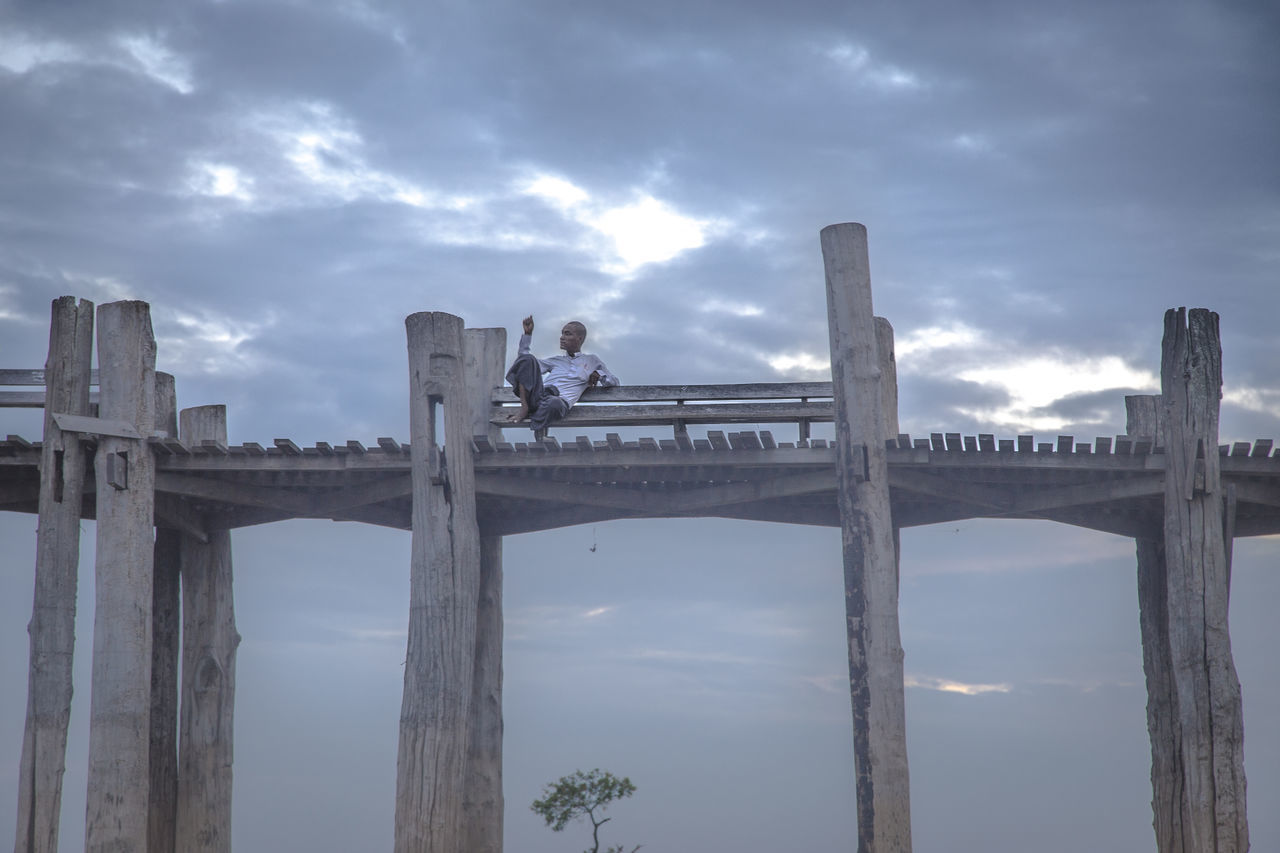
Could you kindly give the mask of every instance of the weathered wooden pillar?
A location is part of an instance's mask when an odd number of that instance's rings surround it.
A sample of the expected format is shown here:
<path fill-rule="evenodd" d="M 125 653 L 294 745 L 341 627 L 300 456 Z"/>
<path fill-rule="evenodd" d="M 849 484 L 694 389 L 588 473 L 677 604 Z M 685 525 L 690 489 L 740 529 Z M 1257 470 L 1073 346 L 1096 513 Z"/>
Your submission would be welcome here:
<path fill-rule="evenodd" d="M 1187 809 L 1175 713 L 1176 703 L 1170 660 L 1170 644 L 1165 547 L 1161 523 L 1155 523 L 1148 535 L 1136 537 L 1137 583 L 1144 672 L 1147 690 L 1147 718 L 1152 757 L 1151 772 L 1153 821 L 1158 853 L 1186 853 L 1183 826 L 1187 819 Z M 1165 448 L 1166 440 L 1159 427 L 1159 397 L 1148 395 L 1126 396 L 1127 430 L 1128 435 L 1150 437 L 1156 447 Z"/>
<path fill-rule="evenodd" d="M 1187 812 L 1182 830 L 1184 850 L 1199 853 L 1243 853 L 1249 848 L 1246 809 L 1241 692 L 1231 653 L 1228 625 L 1228 569 L 1223 516 L 1224 498 L 1217 447 L 1221 373 L 1221 354 L 1217 314 L 1204 309 L 1166 311 L 1162 355 L 1161 431 L 1165 439 L 1164 549 L 1167 572 L 1167 612 L 1176 727 Z"/>
<path fill-rule="evenodd" d="M 827 288 L 838 468 L 837 481 L 841 520 L 854 737 L 859 853 L 907 853 L 911 850 L 909 777 L 906 745 L 903 657 L 898 620 L 898 587 L 885 446 L 882 439 L 884 395 L 872 303 L 866 231 L 859 223 L 827 226 L 821 233 Z"/>
<path fill-rule="evenodd" d="M 90 853 L 144 853 L 148 834 L 150 684 L 153 577 L 154 460 L 144 438 L 153 430 L 155 407 L 155 345 L 147 303 L 125 300 L 100 306 L 97 313 L 101 420 L 142 437 L 100 436 L 95 462 L 97 531 L 94 639 L 90 701 L 86 849 Z"/>
<path fill-rule="evenodd" d="M 480 551 L 470 433 L 471 424 L 463 374 L 463 325 L 460 318 L 441 312 L 421 312 L 406 318 L 410 381 L 410 422 L 413 496 L 410 613 L 398 757 L 394 848 L 397 853 L 464 853 L 462 821 L 475 661 L 476 625 L 480 580 Z M 446 446 L 443 460 L 438 456 L 435 416 L 436 405 L 442 405 Z"/>
<path fill-rule="evenodd" d="M 502 701 L 503 656 L 502 563 L 502 535 L 487 535 L 480 530 L 480 572 L 474 660 L 471 718 L 463 805 L 464 819 L 463 849 L 471 853 L 502 853 L 504 805 L 502 766 L 503 726 Z M 505 370 L 506 330 L 501 328 L 465 329 L 464 334 L 464 367 L 471 435 L 484 435 L 494 442 L 502 439 L 501 429 L 489 424 L 492 389 L 502 383 Z"/>
<path fill-rule="evenodd" d="M 155 534 L 152 609 L 152 645 L 150 743 L 150 801 L 147 853 L 174 853 L 177 803 L 177 742 L 180 603 L 179 532 L 171 528 L 157 526 Z M 171 374 L 156 372 L 156 428 L 175 438 L 178 434 L 175 379 Z"/>
<path fill-rule="evenodd" d="M 15 853 L 56 853 L 66 746 L 72 696 L 72 672 L 81 515 L 87 456 L 78 433 L 63 433 L 53 418 L 54 413 L 89 416 L 94 304 L 65 295 L 52 302 L 49 352 L 45 367 L 46 389 L 33 610 L 29 626 L 30 660 L 27 709 L 19 772 Z"/>
<path fill-rule="evenodd" d="M 229 529 L 207 530 L 207 544 L 185 533 L 180 536 L 182 583 L 182 670 L 176 834 L 176 849 L 184 853 L 227 851 L 231 850 L 231 826 L 236 652 L 241 639 L 235 626 L 231 538 Z M 210 405 L 185 409 L 180 414 L 180 436 L 187 445 L 210 439 L 227 444 L 226 406 Z"/>

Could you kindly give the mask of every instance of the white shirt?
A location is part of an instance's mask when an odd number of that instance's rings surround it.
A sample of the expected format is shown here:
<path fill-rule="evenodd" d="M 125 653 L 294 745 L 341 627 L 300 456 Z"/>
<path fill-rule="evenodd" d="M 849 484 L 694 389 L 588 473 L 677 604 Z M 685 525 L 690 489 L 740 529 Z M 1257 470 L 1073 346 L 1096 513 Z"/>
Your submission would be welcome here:
<path fill-rule="evenodd" d="M 574 355 L 563 354 L 544 359 L 538 358 L 543 374 L 544 385 L 553 385 L 559 390 L 560 396 L 571 406 L 576 403 L 589 384 L 589 377 L 592 372 L 599 372 L 599 386 L 612 387 L 620 384 L 619 379 L 609 371 L 599 356 L 579 352 Z M 531 334 L 523 334 L 519 340 L 518 354 L 530 353 Z"/>

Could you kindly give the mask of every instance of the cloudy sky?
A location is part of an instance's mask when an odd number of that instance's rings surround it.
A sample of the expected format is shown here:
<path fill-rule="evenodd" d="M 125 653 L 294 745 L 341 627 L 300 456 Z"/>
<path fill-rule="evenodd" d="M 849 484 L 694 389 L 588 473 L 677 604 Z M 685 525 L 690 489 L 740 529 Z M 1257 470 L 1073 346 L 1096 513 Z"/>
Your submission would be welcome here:
<path fill-rule="evenodd" d="M 227 403 L 232 442 L 408 439 L 403 317 L 418 310 L 450 310 L 474 326 L 517 326 L 528 312 L 540 321 L 534 348 L 548 354 L 564 319 L 586 319 L 594 349 L 628 383 L 824 380 L 829 374 L 819 229 L 853 219 L 869 226 L 876 309 L 896 326 L 903 431 L 1095 436 L 1123 433 L 1123 394 L 1157 389 L 1162 310 L 1186 304 L 1220 311 L 1225 353 L 1222 439 L 1280 438 L 1276 321 L 1280 298 L 1280 12 L 1269 2 L 699 2 L 478 2 L 11 0 L 0 7 L 0 367 L 41 366 L 52 298 L 151 301 L 161 369 L 176 374 L 180 406 Z M 852 758 L 838 531 L 720 521 L 626 521 L 509 538 L 506 544 L 506 780 L 508 849 L 536 853 L 580 849 L 588 828 L 553 835 L 527 809 L 544 783 L 576 768 L 606 767 L 638 784 L 603 838 L 655 851 L 851 849 L 854 835 Z M 1116 537 L 1037 522 L 969 522 L 907 531 L 903 537 L 902 619 L 916 851 L 1006 852 L 1152 849 L 1144 702 L 1132 543 Z M 390 848 L 408 580 L 408 533 L 299 520 L 235 534 L 239 629 L 235 849 L 353 852 Z M 1253 849 L 1280 850 L 1280 626 L 1280 538 L 1236 544 L 1231 632 L 1243 689 Z M 13 835 L 35 542 L 34 516 L 0 516 L 0 840 Z M 64 800 L 63 849 L 82 847 L 94 525 L 85 522 L 75 711 Z M 39 437 L 39 413 L 8 411 L 2 432 Z"/>

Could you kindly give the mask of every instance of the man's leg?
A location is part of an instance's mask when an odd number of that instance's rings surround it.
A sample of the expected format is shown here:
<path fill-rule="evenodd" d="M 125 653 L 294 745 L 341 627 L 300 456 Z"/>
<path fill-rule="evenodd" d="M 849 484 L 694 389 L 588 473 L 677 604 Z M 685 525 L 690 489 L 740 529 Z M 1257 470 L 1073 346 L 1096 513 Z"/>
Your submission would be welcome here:
<path fill-rule="evenodd" d="M 561 419 L 571 407 L 564 399 L 557 395 L 545 394 L 530 416 L 531 428 L 537 433 L 543 433 L 551 422 Z"/>
<path fill-rule="evenodd" d="M 539 403 L 545 395 L 541 374 L 541 367 L 536 358 L 530 354 L 526 353 L 518 356 L 506 374 L 506 378 L 521 403 L 519 410 L 509 419 L 513 422 L 522 421 L 538 408 Z"/>

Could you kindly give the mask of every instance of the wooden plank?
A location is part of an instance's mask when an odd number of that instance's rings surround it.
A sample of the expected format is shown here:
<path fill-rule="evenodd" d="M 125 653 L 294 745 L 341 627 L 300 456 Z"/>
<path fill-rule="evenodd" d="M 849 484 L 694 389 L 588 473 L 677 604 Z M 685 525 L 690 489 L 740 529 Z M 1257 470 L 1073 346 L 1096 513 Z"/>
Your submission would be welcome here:
<path fill-rule="evenodd" d="M 0 386 L 46 386 L 47 371 L 42 368 L 23 369 L 5 368 L 0 368 Z M 88 380 L 90 386 L 97 386 L 99 382 L 99 370 L 91 369 Z M 93 304 L 81 299 L 82 304 L 91 306 Z M 74 297 L 59 297 L 63 299 L 70 299 L 74 302 Z"/>
<path fill-rule="evenodd" d="M 1011 453 L 1015 451 L 1015 443 L 1013 439 L 1000 439 L 998 442 L 998 452 L 1003 453 Z"/>
<path fill-rule="evenodd" d="M 1069 435 L 1058 435 L 1056 450 L 1059 454 L 1068 454 L 1072 453 L 1074 446 L 1074 437 Z"/>
<path fill-rule="evenodd" d="M 1134 442 L 1132 450 L 1132 454 L 1136 456 L 1146 456 L 1153 449 L 1154 443 L 1154 439 L 1148 436 L 1138 437 Z"/>
<path fill-rule="evenodd" d="M 961 433 L 945 433 L 945 447 L 948 452 L 963 452 L 963 443 Z"/>
<path fill-rule="evenodd" d="M 930 438 L 931 449 L 934 451 L 944 451 L 947 449 L 943 433 L 931 433 Z"/>
<path fill-rule="evenodd" d="M 660 449 L 656 439 L 649 437 L 643 437 L 638 440 L 639 450 L 647 452 L 658 452 Z"/>
<path fill-rule="evenodd" d="M 476 451 L 480 453 L 490 453 L 495 451 L 494 445 L 488 435 L 480 434 L 472 436 L 473 445 Z"/>
<path fill-rule="evenodd" d="M 1126 456 L 1131 455 L 1133 443 L 1129 436 L 1116 436 L 1115 443 L 1115 455 L 1122 456 Z"/>
<path fill-rule="evenodd" d="M 1034 436 L 1030 435 L 1018 435 L 1016 439 L 1017 443 L 1017 452 L 1022 453 L 1032 453 L 1034 450 Z"/>
<path fill-rule="evenodd" d="M 995 452 L 996 448 L 993 434 L 978 434 L 978 446 L 980 451 L 988 453 Z"/>
<path fill-rule="evenodd" d="M 762 448 L 767 449 L 774 449 L 777 445 L 771 431 L 761 431 L 759 434 L 759 438 Z"/>
<path fill-rule="evenodd" d="M 1075 444 L 1075 453 L 1079 455 L 1084 455 L 1091 454 L 1092 450 L 1092 445 L 1084 442 Z"/>
<path fill-rule="evenodd" d="M 351 453 L 359 455 L 362 455 L 366 453 L 366 448 L 361 442 L 354 440 L 346 440 L 346 446 Z"/>
<path fill-rule="evenodd" d="M 54 412 L 52 417 L 62 431 L 97 436 L 108 436 L 132 439 L 143 439 L 136 426 L 121 419 L 107 419 Z"/>
<path fill-rule="evenodd" d="M 400 442 L 391 437 L 377 437 L 377 443 L 383 452 L 390 454 L 400 454 L 402 450 Z"/>
<path fill-rule="evenodd" d="M 1111 438 L 1100 436 L 1095 439 L 1095 453 L 1102 455 L 1110 455 L 1111 451 Z"/>
<path fill-rule="evenodd" d="M 1254 444 L 1253 450 L 1251 454 L 1254 457 L 1266 458 L 1271 452 L 1273 443 L 1273 439 L 1257 439 Z"/>
<path fill-rule="evenodd" d="M 709 430 L 707 434 L 711 448 L 717 450 L 727 450 L 731 448 L 723 431 L 715 430 Z"/>
<path fill-rule="evenodd" d="M 302 455 L 302 450 L 296 443 L 289 439 L 285 438 L 276 438 L 273 442 L 274 446 L 282 453 L 289 456 L 297 456 Z"/>
<path fill-rule="evenodd" d="M 976 436 L 963 436 L 963 446 L 965 452 L 974 453 L 978 453 L 978 442 Z"/>
<path fill-rule="evenodd" d="M 332 456 L 334 452 L 332 446 L 328 442 L 316 441 L 315 448 L 319 455 L 326 456 Z"/>
<path fill-rule="evenodd" d="M 1047 442 L 1037 443 L 1037 454 L 1050 454 L 1054 452 L 1055 444 Z"/>
<path fill-rule="evenodd" d="M 688 424 L 746 423 L 781 423 L 801 421 L 831 422 L 831 404 L 827 402 L 784 402 L 776 403 L 760 402 L 756 403 L 689 404 L 684 406 L 643 404 L 596 406 L 577 404 L 561 419 L 552 424 L 552 429 L 567 426 L 582 427 L 624 425 L 671 425 L 677 420 Z M 491 413 L 490 424 L 511 426 L 506 417 L 511 407 L 495 407 Z"/>
<path fill-rule="evenodd" d="M 1245 441 L 1237 441 L 1232 444 L 1231 449 L 1231 455 L 1236 456 L 1249 456 L 1252 450 L 1252 446 L 1251 442 Z"/>
<path fill-rule="evenodd" d="M 602 403 L 681 401 L 687 402 L 725 400 L 765 400 L 833 397 L 831 382 L 795 382 L 788 383 L 695 384 L 687 385 L 625 385 L 608 388 L 596 387 L 586 391 L 580 401 L 582 405 Z M 507 386 L 496 386 L 490 393 L 490 402 L 508 404 L 514 399 L 512 389 Z"/>

